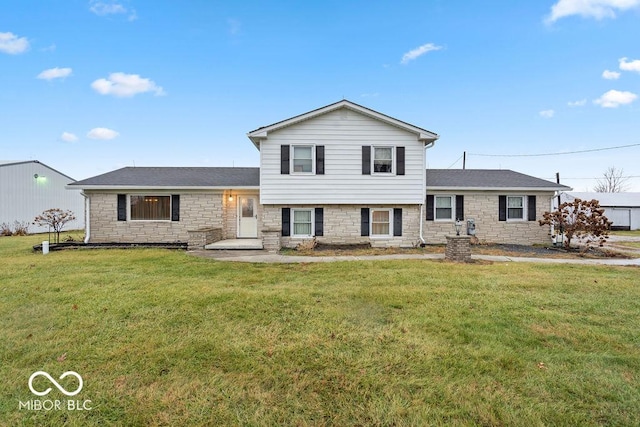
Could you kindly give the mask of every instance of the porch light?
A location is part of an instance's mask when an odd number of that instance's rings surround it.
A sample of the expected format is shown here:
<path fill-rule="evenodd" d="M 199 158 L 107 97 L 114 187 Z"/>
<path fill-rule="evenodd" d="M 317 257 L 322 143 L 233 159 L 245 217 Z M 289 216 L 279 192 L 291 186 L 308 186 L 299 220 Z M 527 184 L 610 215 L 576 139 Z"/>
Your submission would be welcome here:
<path fill-rule="evenodd" d="M 460 236 L 460 232 L 463 223 L 458 218 L 455 222 L 455 224 L 456 236 Z"/>
<path fill-rule="evenodd" d="M 229 203 L 230 202 L 234 201 L 233 200 L 233 196 L 230 192 L 228 198 Z"/>

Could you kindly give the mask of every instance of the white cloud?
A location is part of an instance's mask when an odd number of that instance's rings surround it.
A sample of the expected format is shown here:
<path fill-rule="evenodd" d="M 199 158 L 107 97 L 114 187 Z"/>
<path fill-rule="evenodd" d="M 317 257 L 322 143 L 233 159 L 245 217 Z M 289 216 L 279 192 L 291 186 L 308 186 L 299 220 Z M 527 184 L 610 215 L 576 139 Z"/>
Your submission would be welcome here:
<path fill-rule="evenodd" d="M 232 35 L 237 35 L 240 33 L 241 29 L 241 22 L 235 19 L 230 18 L 226 20 L 229 28 L 229 33 Z"/>
<path fill-rule="evenodd" d="M 619 59 L 619 66 L 621 70 L 628 71 L 632 71 L 639 72 L 640 74 L 640 60 L 636 59 L 629 62 L 628 62 L 626 57 Z"/>
<path fill-rule="evenodd" d="M 621 74 L 621 73 L 615 71 L 605 70 L 604 72 L 603 70 L 602 77 L 605 79 L 611 80 L 615 80 L 619 78 Z"/>
<path fill-rule="evenodd" d="M 566 104 L 570 107 L 580 107 L 586 105 L 587 100 L 586 99 L 582 99 L 582 100 L 575 101 L 571 101 Z"/>
<path fill-rule="evenodd" d="M 128 9 L 121 4 L 115 1 L 110 1 L 104 2 L 97 0 L 90 1 L 90 6 L 89 10 L 93 13 L 99 16 L 113 15 L 122 14 L 128 14 L 128 21 L 135 21 L 137 18 L 137 12 L 133 9 Z"/>
<path fill-rule="evenodd" d="M 604 108 L 616 108 L 621 105 L 631 104 L 637 98 L 636 94 L 626 91 L 610 90 L 594 101 L 595 104 L 599 105 Z"/>
<path fill-rule="evenodd" d="M 74 142 L 78 141 L 78 137 L 75 134 L 67 132 L 63 132 L 59 139 L 61 139 L 66 142 Z"/>
<path fill-rule="evenodd" d="M 551 109 L 547 110 L 544 110 L 539 112 L 539 115 L 544 118 L 550 119 L 550 118 L 554 117 L 555 113 L 555 111 Z"/>
<path fill-rule="evenodd" d="M 110 140 L 115 138 L 119 136 L 118 132 L 111 129 L 105 128 L 94 128 L 87 133 L 87 137 L 91 139 L 106 140 Z"/>
<path fill-rule="evenodd" d="M 72 68 L 60 68 L 56 67 L 54 68 L 45 70 L 40 73 L 37 77 L 38 79 L 51 80 L 58 78 L 66 78 L 72 74 Z"/>
<path fill-rule="evenodd" d="M 546 19 L 546 23 L 552 23 L 562 18 L 575 15 L 579 15 L 583 17 L 591 17 L 599 20 L 605 18 L 616 18 L 616 11 L 623 11 L 640 6 L 640 0 L 558 0 L 551 8 L 551 13 Z"/>
<path fill-rule="evenodd" d="M 0 31 L 0 52 L 11 54 L 17 54 L 25 52 L 29 48 L 29 44 L 28 40 L 24 37 L 19 37 L 10 32 L 2 33 Z"/>
<path fill-rule="evenodd" d="M 99 1 L 92 1 L 89 10 L 95 14 L 101 16 L 112 14 L 123 14 L 127 12 L 127 9 L 122 5 L 118 3 L 114 2 L 109 2 L 107 3 Z"/>
<path fill-rule="evenodd" d="M 108 79 L 102 78 L 93 82 L 91 86 L 95 91 L 103 95 L 112 95 L 118 97 L 131 97 L 139 93 L 154 92 L 156 96 L 160 96 L 165 95 L 165 91 L 151 80 L 146 78 L 142 78 L 136 74 L 127 74 L 119 72 L 110 74 Z"/>
<path fill-rule="evenodd" d="M 432 43 L 427 43 L 404 54 L 401 61 L 401 64 L 406 64 L 411 61 L 431 51 L 437 51 L 443 48 Z"/>

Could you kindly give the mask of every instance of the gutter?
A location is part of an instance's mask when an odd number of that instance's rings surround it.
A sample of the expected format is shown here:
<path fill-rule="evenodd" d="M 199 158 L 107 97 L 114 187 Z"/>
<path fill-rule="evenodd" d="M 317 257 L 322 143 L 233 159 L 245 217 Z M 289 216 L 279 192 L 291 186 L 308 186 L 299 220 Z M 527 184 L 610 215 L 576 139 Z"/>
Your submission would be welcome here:
<path fill-rule="evenodd" d="M 420 217 L 419 215 L 420 220 L 419 231 L 420 247 L 426 247 L 426 241 L 423 235 L 423 219 L 424 203 L 420 203 L 419 208 L 420 206 Z M 426 173 L 423 173 L 423 195 L 422 200 L 424 200 L 426 196 Z M 436 140 L 432 140 L 431 142 L 425 144 L 425 157 L 426 155 L 426 150 L 434 146 Z M 426 165 L 424 169 L 426 170 Z"/>
<path fill-rule="evenodd" d="M 85 235 L 84 242 L 85 244 L 89 243 L 90 237 L 90 200 L 88 196 L 83 192 L 85 191 L 81 191 L 81 195 L 84 197 L 85 201 Z"/>

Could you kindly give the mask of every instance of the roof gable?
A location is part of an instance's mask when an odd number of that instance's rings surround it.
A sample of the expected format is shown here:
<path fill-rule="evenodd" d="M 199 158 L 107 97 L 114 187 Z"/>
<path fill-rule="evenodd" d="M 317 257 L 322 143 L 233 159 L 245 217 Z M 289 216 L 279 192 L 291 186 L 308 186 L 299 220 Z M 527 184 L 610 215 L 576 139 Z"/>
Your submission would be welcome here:
<path fill-rule="evenodd" d="M 75 181 L 75 179 L 41 162 L 37 160 L 17 161 L 10 161 L 0 160 L 0 167 L 6 167 L 16 165 L 26 164 L 33 163 L 38 164 L 72 181 Z"/>
<path fill-rule="evenodd" d="M 521 191 L 532 190 L 555 191 L 567 191 L 572 189 L 570 187 L 548 181 L 510 170 L 470 169 L 428 169 L 426 172 L 426 186 L 428 190 L 498 190 Z"/>
<path fill-rule="evenodd" d="M 267 138 L 270 133 L 325 114 L 344 108 L 351 110 L 372 118 L 410 132 L 416 134 L 419 140 L 426 143 L 436 141 L 440 136 L 430 131 L 402 121 L 378 112 L 347 100 L 343 100 L 308 112 L 267 126 L 261 127 L 246 134 L 258 149 L 260 141 Z"/>

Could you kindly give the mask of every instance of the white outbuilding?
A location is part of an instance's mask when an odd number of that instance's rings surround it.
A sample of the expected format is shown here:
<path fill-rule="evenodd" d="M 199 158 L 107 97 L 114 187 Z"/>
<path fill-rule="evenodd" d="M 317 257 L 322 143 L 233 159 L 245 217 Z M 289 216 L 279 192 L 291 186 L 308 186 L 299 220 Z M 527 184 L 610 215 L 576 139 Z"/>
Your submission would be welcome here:
<path fill-rule="evenodd" d="M 640 193 L 636 192 L 603 193 L 591 192 L 572 192 L 562 194 L 562 202 L 568 201 L 572 201 L 576 198 L 584 200 L 590 200 L 595 199 L 599 201 L 601 207 L 605 210 L 604 214 L 609 220 L 613 222 L 612 229 L 627 230 L 640 230 Z"/>
<path fill-rule="evenodd" d="M 74 179 L 36 160 L 28 161 L 0 161 L 0 225 L 4 223 L 13 227 L 16 221 L 22 224 L 29 223 L 28 233 L 48 232 L 48 227 L 40 227 L 33 224 L 35 217 L 48 209 L 56 208 L 72 211 L 77 219 L 65 225 L 65 230 L 76 230 L 84 228 L 84 198 L 79 189 L 66 189 L 67 184 L 74 183 Z"/>

